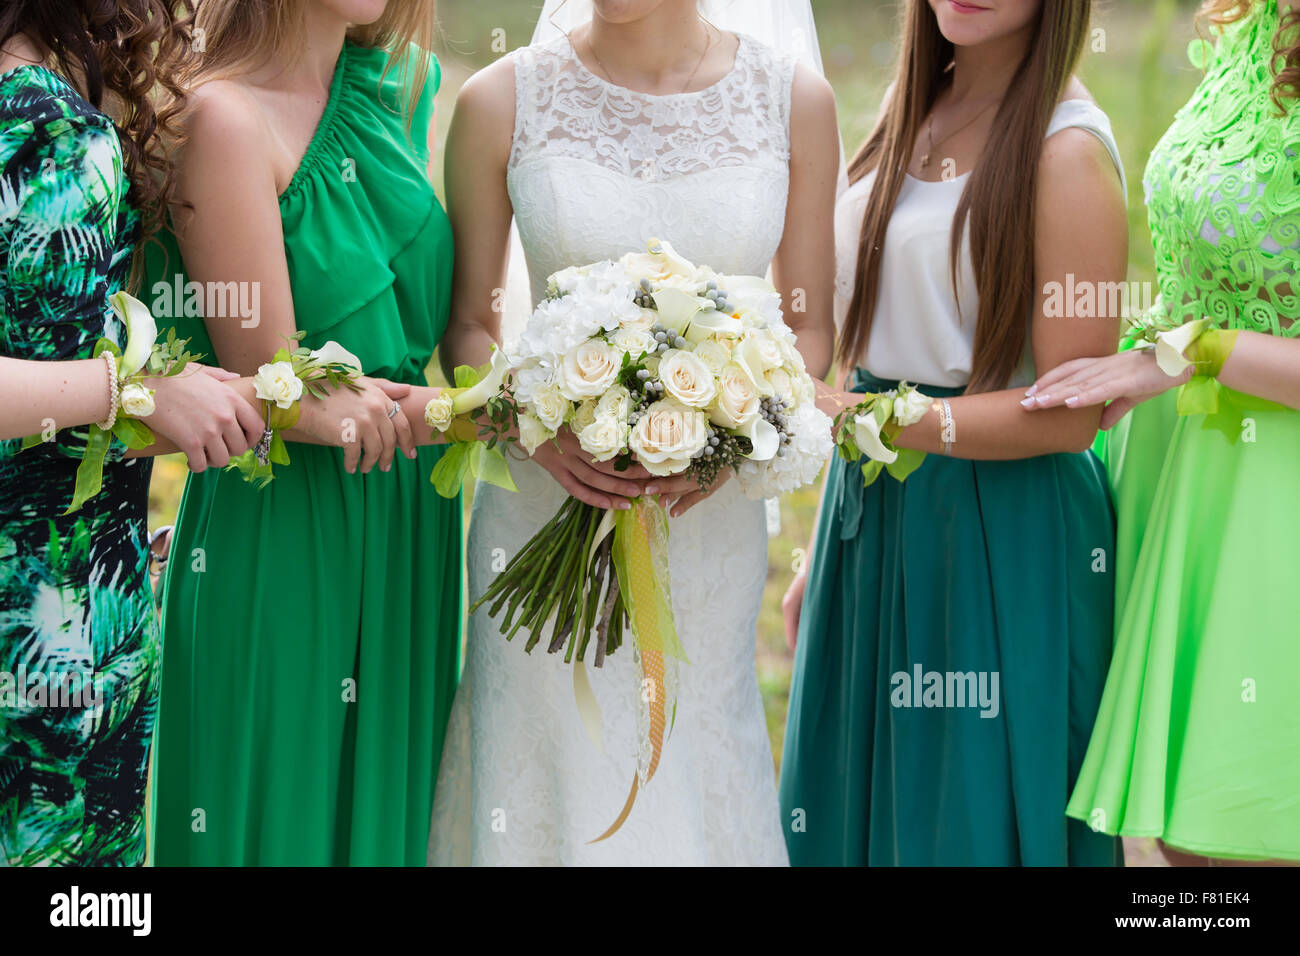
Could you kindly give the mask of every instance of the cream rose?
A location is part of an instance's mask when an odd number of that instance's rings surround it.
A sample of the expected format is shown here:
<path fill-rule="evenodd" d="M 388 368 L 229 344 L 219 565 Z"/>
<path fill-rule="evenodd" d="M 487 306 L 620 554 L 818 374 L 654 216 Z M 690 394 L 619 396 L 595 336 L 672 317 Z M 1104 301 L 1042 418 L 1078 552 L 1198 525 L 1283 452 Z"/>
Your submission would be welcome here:
<path fill-rule="evenodd" d="M 726 428 L 737 428 L 745 426 L 759 414 L 760 396 L 757 388 L 747 372 L 737 363 L 728 363 L 719 374 L 717 381 L 717 394 L 710 410 L 710 417 L 713 423 Z"/>
<path fill-rule="evenodd" d="M 611 417 L 621 422 L 626 422 L 631 408 L 631 395 L 627 388 L 621 385 L 615 384 L 596 402 L 595 411 L 595 417 Z"/>
<path fill-rule="evenodd" d="M 122 389 L 120 397 L 120 404 L 122 412 L 128 417 L 138 419 L 147 417 L 155 412 L 154 391 L 139 383 L 132 383 L 127 385 Z"/>
<path fill-rule="evenodd" d="M 698 343 L 694 350 L 694 354 L 709 370 L 716 377 L 730 360 L 731 355 L 729 346 L 716 339 L 711 338 Z"/>
<path fill-rule="evenodd" d="M 605 462 L 619 455 L 626 448 L 628 433 L 628 426 L 611 416 L 601 416 L 581 430 L 578 435 L 580 445 L 596 462 Z"/>
<path fill-rule="evenodd" d="M 659 378 L 668 394 L 684 404 L 696 408 L 706 408 L 716 395 L 714 375 L 701 359 L 692 352 L 684 350 L 670 350 L 662 356 L 659 371 Z"/>
<path fill-rule="evenodd" d="M 291 362 L 281 361 L 260 366 L 254 378 L 255 394 L 261 400 L 273 402 L 281 409 L 286 409 L 301 398 L 303 390 L 303 383 L 294 372 Z"/>
<path fill-rule="evenodd" d="M 569 416 L 573 406 L 554 383 L 535 387 L 532 402 L 532 410 L 542 425 L 553 432 L 561 427 Z"/>
<path fill-rule="evenodd" d="M 560 363 L 558 379 L 560 387 L 566 398 L 576 401 L 580 399 L 599 396 L 613 383 L 621 366 L 622 352 L 602 340 L 593 338 L 583 342 L 564 355 Z"/>
<path fill-rule="evenodd" d="M 768 386 L 775 397 L 779 399 L 788 407 L 794 407 L 796 399 L 793 380 L 789 374 L 784 368 L 779 367 L 769 370 L 765 375 Z"/>
<path fill-rule="evenodd" d="M 548 429 L 535 415 L 525 412 L 520 414 L 518 420 L 519 440 L 528 455 L 532 456 L 538 447 L 555 436 L 554 430 Z"/>
<path fill-rule="evenodd" d="M 894 397 L 893 414 L 898 424 L 905 427 L 915 424 L 924 418 L 930 407 L 931 399 L 913 388 L 904 396 Z"/>
<path fill-rule="evenodd" d="M 427 425 L 439 432 L 444 432 L 449 428 L 454 417 L 454 411 L 452 399 L 444 393 L 428 401 L 424 413 L 424 418 Z"/>
<path fill-rule="evenodd" d="M 630 354 L 635 358 L 655 350 L 656 342 L 648 330 L 624 326 L 608 336 L 609 341 L 614 347 Z"/>
<path fill-rule="evenodd" d="M 704 448 L 708 441 L 707 418 L 702 411 L 684 405 L 674 399 L 668 398 L 654 403 L 646 408 L 631 431 L 628 444 L 646 470 L 657 476 L 679 474 L 688 468 L 693 457 Z"/>
<path fill-rule="evenodd" d="M 580 403 L 576 409 L 570 423 L 571 428 L 576 434 L 596 421 L 597 413 L 597 403 L 595 399 L 589 399 Z"/>
<path fill-rule="evenodd" d="M 750 376 L 763 395 L 771 395 L 766 376 L 767 372 L 783 365 L 780 348 L 772 337 L 763 331 L 756 330 L 747 333 L 744 339 L 738 344 L 733 352 L 734 359 Z"/>

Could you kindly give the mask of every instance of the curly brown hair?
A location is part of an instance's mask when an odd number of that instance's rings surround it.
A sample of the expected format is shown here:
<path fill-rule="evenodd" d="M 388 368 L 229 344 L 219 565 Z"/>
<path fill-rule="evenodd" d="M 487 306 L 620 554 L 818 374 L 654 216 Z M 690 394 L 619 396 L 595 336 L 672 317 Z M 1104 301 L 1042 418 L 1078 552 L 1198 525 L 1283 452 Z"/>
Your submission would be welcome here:
<path fill-rule="evenodd" d="M 167 143 L 175 134 L 173 124 L 184 106 L 184 95 L 175 78 L 192 54 L 184 0 L 7 0 L 0 12 L 0 45 L 21 34 L 40 46 L 48 64 L 73 85 L 86 100 L 112 118 L 118 130 L 130 184 L 128 199 L 142 214 L 142 240 L 150 237 L 162 226 L 173 195 L 175 179 Z M 154 96 L 161 92 L 166 105 L 158 108 Z"/>
<path fill-rule="evenodd" d="M 1275 78 L 1271 96 L 1279 110 L 1285 112 L 1287 108 L 1286 100 L 1300 99 L 1300 9 L 1292 8 L 1283 12 L 1273 42 L 1275 57 L 1272 65 Z M 1258 4 L 1269 0 L 1205 0 L 1197 15 L 1198 27 L 1203 26 L 1220 29 L 1249 15 Z"/>

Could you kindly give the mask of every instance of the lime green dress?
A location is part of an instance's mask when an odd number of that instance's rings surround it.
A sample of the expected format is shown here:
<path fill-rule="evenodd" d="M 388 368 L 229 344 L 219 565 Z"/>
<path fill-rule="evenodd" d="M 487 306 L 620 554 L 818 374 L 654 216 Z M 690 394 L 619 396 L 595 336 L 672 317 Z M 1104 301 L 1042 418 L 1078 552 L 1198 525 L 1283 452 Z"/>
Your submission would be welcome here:
<path fill-rule="evenodd" d="M 441 449 L 424 448 L 416 461 L 399 455 L 390 473 L 346 474 L 340 448 L 289 444 L 291 466 L 277 467 L 274 482 L 260 491 L 232 471 L 209 471 L 188 479 L 173 541 L 163 610 L 164 672 L 157 765 L 156 863 L 160 865 L 423 865 L 441 744 L 457 678 L 461 611 L 461 505 L 434 494 L 428 478 Z M 401 65 L 385 73 L 386 52 L 348 44 L 340 55 L 325 111 L 306 155 L 279 202 L 297 323 L 311 348 L 335 339 L 358 356 L 367 374 L 419 385 L 447 321 L 453 253 L 450 226 L 427 178 L 425 140 L 439 74 L 435 63 L 409 127 L 402 113 Z M 149 275 L 157 302 L 178 279 L 175 245 L 151 256 Z M 191 349 L 213 354 L 201 318 L 174 319 L 178 335 L 193 337 Z"/>
<path fill-rule="evenodd" d="M 1095 730 L 1067 812 L 1106 833 L 1158 837 L 1178 848 L 1215 857 L 1300 859 L 1300 621 L 1297 617 L 1296 568 L 1300 566 L 1300 509 L 1293 491 L 1300 464 L 1300 412 L 1261 408 L 1249 397 L 1223 389 L 1219 416 L 1177 416 L 1174 391 L 1138 408 L 1109 435 L 1104 447 L 1118 515 L 1116 649 Z M 1300 336 L 1300 304 L 1291 293 L 1300 270 L 1300 107 L 1293 102 L 1283 117 L 1272 99 L 1272 45 L 1280 21 L 1276 0 L 1266 0 L 1224 34 L 1208 59 L 1206 78 L 1154 151 L 1147 170 L 1147 193 L 1163 309 L 1178 323 L 1207 315 L 1226 327 L 1282 336 Z"/>

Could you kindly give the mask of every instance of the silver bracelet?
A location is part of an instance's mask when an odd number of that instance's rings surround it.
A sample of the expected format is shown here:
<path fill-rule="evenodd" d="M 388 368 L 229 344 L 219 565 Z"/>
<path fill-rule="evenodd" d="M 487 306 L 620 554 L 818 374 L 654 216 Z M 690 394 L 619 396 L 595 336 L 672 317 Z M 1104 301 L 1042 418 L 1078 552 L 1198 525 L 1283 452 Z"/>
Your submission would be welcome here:
<path fill-rule="evenodd" d="M 944 444 L 944 456 L 951 456 L 952 447 L 956 440 L 955 420 L 953 416 L 950 404 L 947 399 L 941 399 L 943 410 L 943 418 L 940 437 Z"/>
<path fill-rule="evenodd" d="M 115 425 L 120 407 L 121 385 L 118 376 L 118 366 L 116 357 L 108 350 L 101 353 L 109 370 L 110 409 L 107 418 L 102 422 L 98 423 L 98 427 L 105 431 L 110 431 Z"/>

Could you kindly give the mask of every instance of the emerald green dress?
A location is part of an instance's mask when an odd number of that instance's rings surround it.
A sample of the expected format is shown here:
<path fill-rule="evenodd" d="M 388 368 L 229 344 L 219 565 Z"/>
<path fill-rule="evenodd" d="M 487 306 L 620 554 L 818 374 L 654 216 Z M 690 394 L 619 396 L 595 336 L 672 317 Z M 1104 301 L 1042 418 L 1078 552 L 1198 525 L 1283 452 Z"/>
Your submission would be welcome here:
<path fill-rule="evenodd" d="M 172 545 L 163 614 L 165 663 L 157 767 L 156 862 L 160 865 L 423 865 L 441 744 L 457 678 L 461 613 L 461 504 L 434 494 L 428 477 L 442 450 L 424 447 L 415 461 L 398 455 L 391 473 L 345 474 L 341 448 L 289 444 L 291 461 L 263 491 L 245 482 L 236 471 L 209 470 L 187 482 Z M 310 348 L 334 339 L 359 357 L 368 375 L 419 385 L 447 322 L 453 253 L 450 226 L 427 178 L 425 138 L 439 76 L 436 61 L 409 125 L 402 112 L 401 64 L 385 74 L 386 52 L 347 44 L 340 55 L 324 114 L 299 169 L 279 200 L 297 324 Z M 150 281 L 175 287 L 175 247 L 151 258 Z M 214 360 L 201 319 L 176 319 L 177 332 Z"/>
<path fill-rule="evenodd" d="M 1175 391 L 1137 408 L 1108 435 L 1104 446 L 1118 514 L 1115 653 L 1094 734 L 1067 812 L 1106 833 L 1158 837 L 1177 848 L 1216 857 L 1300 859 L 1300 620 L 1297 616 L 1296 570 L 1300 565 L 1300 509 L 1293 491 L 1300 466 L 1300 412 L 1261 408 L 1247 396 L 1223 389 L 1220 416 L 1177 416 Z M 1300 269 L 1300 106 L 1291 100 L 1283 117 L 1271 97 L 1273 44 L 1280 18 L 1276 0 L 1264 0 L 1223 35 L 1208 60 L 1206 77 L 1152 154 L 1145 178 L 1163 310 L 1177 323 L 1208 316 L 1224 327 L 1288 337 L 1300 336 L 1300 304 L 1293 294 Z"/>

